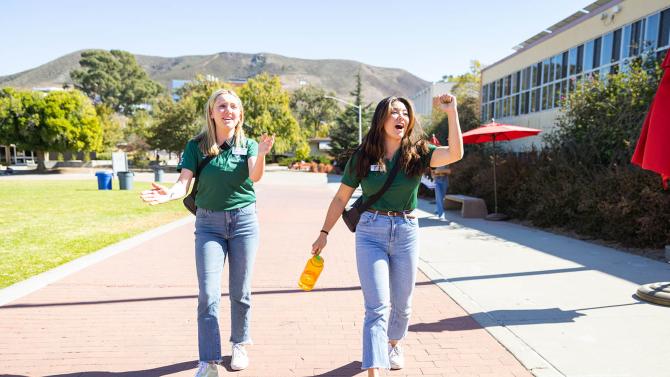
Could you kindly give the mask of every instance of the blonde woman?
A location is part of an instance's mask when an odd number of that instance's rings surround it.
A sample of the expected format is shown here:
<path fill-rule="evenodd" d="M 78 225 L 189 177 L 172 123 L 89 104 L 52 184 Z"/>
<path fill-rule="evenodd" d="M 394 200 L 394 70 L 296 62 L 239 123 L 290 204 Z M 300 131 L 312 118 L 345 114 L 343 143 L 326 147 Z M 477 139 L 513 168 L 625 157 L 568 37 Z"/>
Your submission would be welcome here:
<path fill-rule="evenodd" d="M 418 231 L 418 221 L 413 213 L 417 205 L 417 194 L 421 176 L 428 166 L 435 167 L 453 163 L 463 157 L 462 137 L 458 119 L 455 96 L 443 95 L 440 100 L 449 120 L 449 147 L 436 147 L 423 140 L 423 134 L 417 123 L 411 101 L 400 97 L 387 97 L 378 104 L 373 117 L 371 126 L 360 147 L 350 159 L 345 168 L 341 184 L 329 207 L 322 229 L 312 248 L 312 254 L 320 254 L 326 246 L 328 234 L 339 218 L 356 187 L 361 186 L 365 201 L 381 189 L 394 166 L 399 165 L 399 169 L 392 183 L 384 193 L 361 217 L 356 230 L 356 260 L 359 278 L 364 298 L 365 312 L 363 327 L 363 342 L 362 369 L 366 369 L 368 376 L 379 376 L 381 369 L 401 369 L 404 365 L 403 351 L 400 343 L 406 334 L 411 310 L 411 300 L 415 282 L 419 248 Z"/>
<path fill-rule="evenodd" d="M 187 192 L 198 166 L 209 156 L 214 156 L 200 171 L 196 196 L 195 255 L 199 290 L 197 316 L 198 328 L 199 362 L 196 377 L 218 377 L 217 364 L 221 363 L 221 339 L 218 320 L 221 292 L 221 276 L 226 258 L 229 264 L 229 297 L 231 304 L 231 334 L 229 339 L 232 344 L 231 368 L 239 371 L 248 367 L 249 359 L 245 346 L 251 343 L 249 328 L 251 305 L 251 277 L 259 239 L 259 230 L 256 212 L 256 198 L 253 184 L 262 178 L 265 166 L 265 157 L 274 144 L 274 137 L 263 135 L 258 143 L 245 137 L 243 130 L 244 110 L 240 99 L 233 91 L 221 89 L 211 95 L 205 107 L 206 124 L 201 133 L 187 143 L 179 168 L 181 172 L 177 182 L 169 189 L 154 182 L 153 189 L 142 192 L 141 198 L 152 205 L 163 203 L 183 197 Z"/>

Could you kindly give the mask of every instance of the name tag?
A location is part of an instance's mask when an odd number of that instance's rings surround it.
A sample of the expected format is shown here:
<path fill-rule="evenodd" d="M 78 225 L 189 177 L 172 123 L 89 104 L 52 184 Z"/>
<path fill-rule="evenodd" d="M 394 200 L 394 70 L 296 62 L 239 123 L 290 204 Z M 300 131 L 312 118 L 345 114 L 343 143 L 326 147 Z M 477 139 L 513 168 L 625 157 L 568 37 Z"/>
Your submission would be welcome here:
<path fill-rule="evenodd" d="M 370 171 L 374 172 L 378 172 L 381 171 L 381 167 L 378 165 L 370 165 Z"/>
<path fill-rule="evenodd" d="M 232 151 L 233 154 L 236 155 L 247 155 L 247 148 L 238 147 L 234 147 Z"/>

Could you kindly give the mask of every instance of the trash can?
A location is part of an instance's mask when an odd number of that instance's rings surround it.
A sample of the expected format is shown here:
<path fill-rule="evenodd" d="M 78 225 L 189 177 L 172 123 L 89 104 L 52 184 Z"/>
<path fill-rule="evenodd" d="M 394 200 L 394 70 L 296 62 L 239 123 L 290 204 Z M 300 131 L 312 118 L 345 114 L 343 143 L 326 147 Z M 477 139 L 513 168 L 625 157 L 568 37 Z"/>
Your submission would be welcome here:
<path fill-rule="evenodd" d="M 122 190 L 132 190 L 133 188 L 133 177 L 134 173 L 130 171 L 119 171 L 117 173 L 119 181 L 119 189 Z"/>
<path fill-rule="evenodd" d="M 161 182 L 163 181 L 164 171 L 162 168 L 156 167 L 154 170 L 155 175 L 154 180 L 156 182 Z"/>
<path fill-rule="evenodd" d="M 113 174 L 110 172 L 99 171 L 101 172 L 96 172 L 95 176 L 97 177 L 98 186 L 98 190 L 112 190 L 112 178 Z"/>

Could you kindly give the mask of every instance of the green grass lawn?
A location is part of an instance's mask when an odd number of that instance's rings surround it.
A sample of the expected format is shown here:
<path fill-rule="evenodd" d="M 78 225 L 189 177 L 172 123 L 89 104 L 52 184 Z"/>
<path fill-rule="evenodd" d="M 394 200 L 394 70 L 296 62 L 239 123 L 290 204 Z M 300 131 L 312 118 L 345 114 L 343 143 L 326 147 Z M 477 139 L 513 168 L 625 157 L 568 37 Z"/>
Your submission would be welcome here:
<path fill-rule="evenodd" d="M 139 199 L 139 192 L 150 187 L 150 183 L 134 182 L 134 190 L 121 191 L 117 189 L 118 183 L 114 182 L 115 189 L 111 191 L 98 191 L 95 179 L 83 181 L 0 181 L 0 289 L 122 240 L 188 215 L 180 200 L 156 206 L 147 205 Z"/>

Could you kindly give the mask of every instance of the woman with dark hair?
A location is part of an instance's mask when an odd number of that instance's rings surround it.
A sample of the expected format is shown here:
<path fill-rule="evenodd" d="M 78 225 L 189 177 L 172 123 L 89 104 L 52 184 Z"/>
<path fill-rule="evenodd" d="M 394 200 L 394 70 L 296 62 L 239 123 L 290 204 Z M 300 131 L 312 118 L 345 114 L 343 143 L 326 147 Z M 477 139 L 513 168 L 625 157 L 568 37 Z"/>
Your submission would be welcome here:
<path fill-rule="evenodd" d="M 141 192 L 141 198 L 150 204 L 155 205 L 183 197 L 187 192 L 195 173 L 199 170 L 196 204 L 195 239 L 195 257 L 199 289 L 197 315 L 198 330 L 199 362 L 196 377 L 218 377 L 217 364 L 221 362 L 221 339 L 218 320 L 221 292 L 221 276 L 227 258 L 229 263 L 229 297 L 231 304 L 231 334 L 229 339 L 232 344 L 231 369 L 240 370 L 247 368 L 249 360 L 245 345 L 252 344 L 249 330 L 251 309 L 251 279 L 259 238 L 258 220 L 256 213 L 256 197 L 253 184 L 262 178 L 265 166 L 265 157 L 274 144 L 274 137 L 262 135 L 259 142 L 246 138 L 243 131 L 244 111 L 241 100 L 233 91 L 221 89 L 213 92 L 204 108 L 205 123 L 201 133 L 188 142 L 179 165 L 180 175 L 177 181 L 170 189 L 153 182 L 153 189 Z"/>
<path fill-rule="evenodd" d="M 363 339 L 362 369 L 367 369 L 369 376 L 379 376 L 380 369 L 400 369 L 405 365 L 400 341 L 406 336 L 411 309 L 411 299 L 416 277 L 419 247 L 418 240 L 418 222 L 413 212 L 417 205 L 417 194 L 421 176 L 427 167 L 443 166 L 460 160 L 463 156 L 462 137 L 459 124 L 455 97 L 443 94 L 440 98 L 442 110 L 446 112 L 449 120 L 449 147 L 437 147 L 424 140 L 423 132 L 417 123 L 411 101 L 401 97 L 387 97 L 377 105 L 369 131 L 346 165 L 341 184 L 329 207 L 323 226 L 317 239 L 312 245 L 312 254 L 319 255 L 327 245 L 327 236 L 337 221 L 356 188 L 361 185 L 365 201 L 381 189 L 393 167 L 399 164 L 399 169 L 393 181 L 384 193 L 361 217 L 356 230 L 356 256 L 358 273 L 364 298 L 365 312 Z"/>

